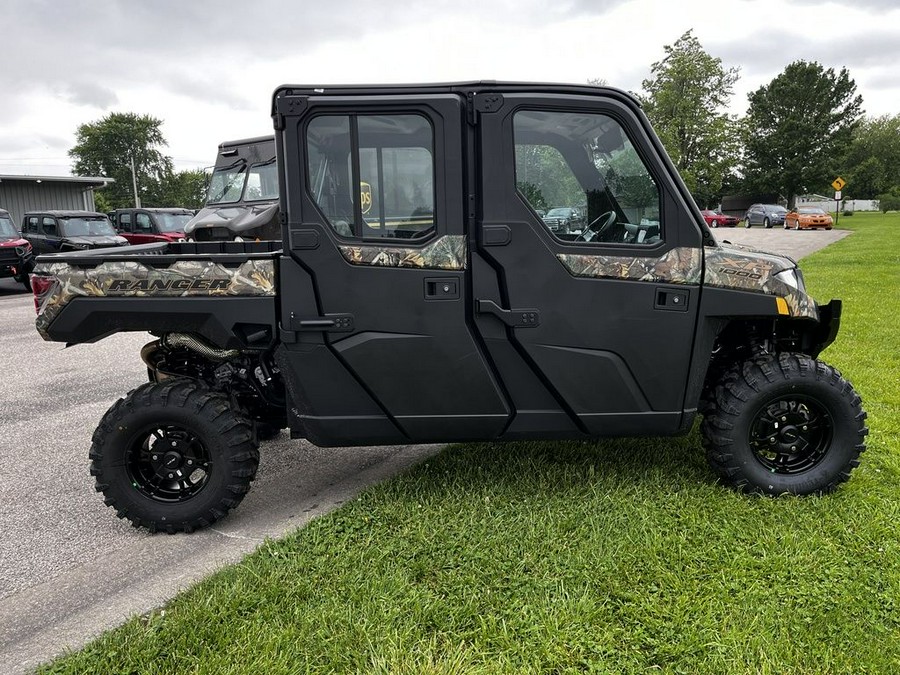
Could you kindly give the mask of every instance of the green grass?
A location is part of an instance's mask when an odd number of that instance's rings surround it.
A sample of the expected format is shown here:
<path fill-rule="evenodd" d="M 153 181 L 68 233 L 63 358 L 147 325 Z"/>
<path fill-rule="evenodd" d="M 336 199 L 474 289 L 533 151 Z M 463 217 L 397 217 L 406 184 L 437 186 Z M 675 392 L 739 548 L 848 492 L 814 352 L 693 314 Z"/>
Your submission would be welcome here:
<path fill-rule="evenodd" d="M 683 438 L 575 443 L 480 444 L 454 447 L 403 476 L 369 490 L 347 506 L 283 540 L 267 543 L 240 565 L 228 568 L 178 597 L 164 610 L 139 618 L 42 670 L 49 673 L 332 673 L 872 673 L 900 673 L 900 388 L 897 349 L 900 344 L 899 214 L 857 214 L 840 222 L 857 233 L 803 261 L 808 285 L 818 299 L 843 298 L 845 309 L 838 341 L 822 355 L 850 377 L 862 395 L 872 431 L 862 465 L 835 494 L 818 498 L 765 499 L 742 496 L 714 484 L 695 431 Z"/>

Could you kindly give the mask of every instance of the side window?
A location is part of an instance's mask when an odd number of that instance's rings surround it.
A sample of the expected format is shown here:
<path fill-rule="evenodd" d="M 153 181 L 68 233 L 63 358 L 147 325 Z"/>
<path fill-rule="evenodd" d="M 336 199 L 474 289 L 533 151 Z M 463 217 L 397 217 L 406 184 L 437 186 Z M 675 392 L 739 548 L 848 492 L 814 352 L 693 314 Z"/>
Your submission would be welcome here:
<path fill-rule="evenodd" d="M 42 222 L 42 230 L 43 234 L 50 236 L 57 236 L 57 227 L 56 220 L 51 217 L 43 217 Z"/>
<path fill-rule="evenodd" d="M 309 189 L 317 205 L 337 234 L 344 237 L 417 239 L 427 237 L 435 228 L 434 155 L 434 135 L 430 122 L 424 117 L 413 114 L 385 115 L 333 115 L 316 117 L 309 123 L 306 136 L 308 161 Z"/>
<path fill-rule="evenodd" d="M 618 122 L 611 117 L 597 113 L 545 111 L 519 111 L 514 118 L 517 190 L 538 214 L 549 231 L 560 240 L 581 243 L 651 245 L 663 240 L 663 225 L 660 221 L 660 190 L 637 151 Z"/>
<path fill-rule="evenodd" d="M 119 227 L 122 231 L 130 233 L 132 231 L 131 220 L 131 213 L 122 213 L 117 215 L 118 223 Z"/>
<path fill-rule="evenodd" d="M 147 213 L 138 212 L 140 213 L 135 214 L 135 232 L 147 233 L 152 232 L 152 225 L 150 217 Z"/>
<path fill-rule="evenodd" d="M 39 230 L 39 218 L 36 216 L 31 216 L 27 218 L 26 231 L 30 233 L 37 234 Z"/>
<path fill-rule="evenodd" d="M 267 200 L 277 199 L 279 195 L 278 190 L 278 184 L 277 167 L 274 160 L 265 163 L 253 165 L 249 170 L 243 197 L 244 201 Z"/>

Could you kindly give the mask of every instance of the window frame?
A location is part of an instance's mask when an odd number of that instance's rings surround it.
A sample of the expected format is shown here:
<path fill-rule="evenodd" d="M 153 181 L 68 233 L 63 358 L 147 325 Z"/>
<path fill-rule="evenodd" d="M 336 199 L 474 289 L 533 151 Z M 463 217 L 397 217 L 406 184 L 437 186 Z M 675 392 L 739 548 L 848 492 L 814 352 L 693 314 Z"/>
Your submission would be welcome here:
<path fill-rule="evenodd" d="M 665 208 L 666 194 L 665 184 L 652 162 L 648 162 L 641 142 L 635 138 L 629 123 L 613 110 L 597 107 L 542 105 L 528 102 L 518 106 L 509 114 L 510 130 L 512 134 L 513 186 L 516 195 L 529 209 L 540 224 L 542 229 L 555 243 L 568 247 L 588 247 L 594 249 L 607 249 L 625 251 L 640 251 L 646 253 L 657 249 L 670 247 L 673 243 L 666 238 Z M 655 187 L 656 193 L 656 207 L 659 215 L 658 232 L 654 241 L 646 242 L 609 241 L 596 239 L 591 241 L 562 239 L 546 224 L 534 206 L 519 188 L 518 155 L 518 147 L 527 145 L 537 147 L 533 144 L 519 143 L 517 139 L 516 126 L 516 119 L 519 114 L 531 112 L 566 115 L 571 114 L 583 116 L 589 115 L 608 118 L 617 125 L 622 136 L 635 154 Z M 558 153 L 577 181 L 579 175 L 573 170 L 566 154 L 557 146 L 545 145 Z M 603 186 L 615 201 L 615 206 L 622 210 L 616 195 L 607 187 L 604 178 Z M 590 203 L 582 216 L 585 220 L 584 228 L 590 224 Z M 571 137 L 564 137 L 571 143 Z M 556 207 L 551 205 L 548 210 Z M 578 209 L 580 205 L 572 207 Z M 633 223 L 629 225 L 641 225 Z"/>
<path fill-rule="evenodd" d="M 439 131 L 434 119 L 425 110 L 414 108 L 364 108 L 322 107 L 305 119 L 302 125 L 299 141 L 302 146 L 304 162 L 304 189 L 307 199 L 316 211 L 328 231 L 344 243 L 384 244 L 389 243 L 392 247 L 415 248 L 432 241 L 437 237 L 442 224 L 439 189 L 441 174 L 438 157 Z M 407 238 L 373 235 L 365 231 L 374 229 L 367 225 L 362 208 L 361 189 L 363 181 L 371 186 L 371 182 L 361 180 L 359 118 L 414 116 L 425 121 L 430 131 L 430 146 L 373 146 L 377 157 L 381 157 L 385 148 L 423 148 L 430 154 L 432 194 L 432 225 L 418 236 Z M 323 117 L 343 117 L 349 120 L 349 132 L 350 186 L 357 185 L 357 190 L 351 193 L 354 223 L 350 223 L 351 236 L 341 234 L 319 204 L 312 183 L 311 158 L 309 136 L 309 127 L 316 120 Z M 383 192 L 384 174 L 379 163 L 379 191 Z"/>

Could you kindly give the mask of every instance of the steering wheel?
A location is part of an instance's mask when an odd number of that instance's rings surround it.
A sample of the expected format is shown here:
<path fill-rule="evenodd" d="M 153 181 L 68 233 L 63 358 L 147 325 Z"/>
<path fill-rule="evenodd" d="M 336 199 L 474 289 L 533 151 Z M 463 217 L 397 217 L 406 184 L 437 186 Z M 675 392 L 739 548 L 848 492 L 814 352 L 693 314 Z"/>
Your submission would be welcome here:
<path fill-rule="evenodd" d="M 612 224 L 616 222 L 617 216 L 616 211 L 609 211 L 600 215 L 584 228 L 576 240 L 588 242 L 599 239 L 602 234 L 609 229 Z"/>

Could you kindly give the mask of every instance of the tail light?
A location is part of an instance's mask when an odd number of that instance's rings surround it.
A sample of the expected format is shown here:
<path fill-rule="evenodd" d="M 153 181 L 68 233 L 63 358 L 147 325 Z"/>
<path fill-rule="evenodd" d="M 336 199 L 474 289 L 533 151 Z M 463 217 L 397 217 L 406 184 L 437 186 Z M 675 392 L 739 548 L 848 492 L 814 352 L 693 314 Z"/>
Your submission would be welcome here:
<path fill-rule="evenodd" d="M 39 314 L 42 303 L 52 290 L 56 280 L 52 277 L 32 274 L 30 278 L 32 290 L 34 297 L 35 311 Z"/>

